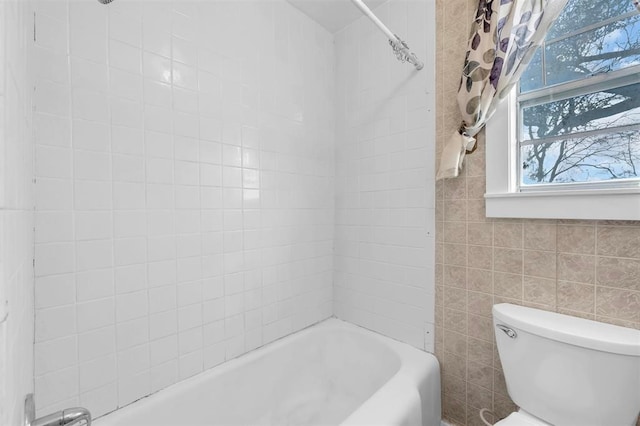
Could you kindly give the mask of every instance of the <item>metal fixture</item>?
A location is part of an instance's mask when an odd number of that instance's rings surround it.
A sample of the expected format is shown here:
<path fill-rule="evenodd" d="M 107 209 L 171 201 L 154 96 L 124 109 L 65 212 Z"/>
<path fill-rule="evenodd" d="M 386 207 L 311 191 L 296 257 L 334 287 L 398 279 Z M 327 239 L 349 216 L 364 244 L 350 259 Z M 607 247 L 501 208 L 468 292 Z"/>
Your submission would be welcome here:
<path fill-rule="evenodd" d="M 507 336 L 513 339 L 517 338 L 517 334 L 516 331 L 509 327 L 505 325 L 500 324 L 496 324 L 496 327 L 503 331 Z"/>
<path fill-rule="evenodd" d="M 417 70 L 421 70 L 424 65 L 418 58 L 415 53 L 411 52 L 406 42 L 397 35 L 390 31 L 374 13 L 364 4 L 362 0 L 351 0 L 353 4 L 359 8 L 387 37 L 397 59 L 402 62 L 408 62 L 414 65 Z"/>
<path fill-rule="evenodd" d="M 92 421 L 90 411 L 82 407 L 70 408 L 35 419 L 35 404 L 33 394 L 28 394 L 25 399 L 25 419 L 24 426 L 71 426 L 80 425 L 82 421 L 85 426 L 90 426 Z"/>

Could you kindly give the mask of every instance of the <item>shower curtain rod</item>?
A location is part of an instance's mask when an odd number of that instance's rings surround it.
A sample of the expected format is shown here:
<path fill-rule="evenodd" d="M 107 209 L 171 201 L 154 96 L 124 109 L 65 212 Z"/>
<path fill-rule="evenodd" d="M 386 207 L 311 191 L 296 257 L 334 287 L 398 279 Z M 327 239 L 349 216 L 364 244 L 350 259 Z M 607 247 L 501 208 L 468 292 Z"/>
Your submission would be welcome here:
<path fill-rule="evenodd" d="M 390 31 L 380 19 L 364 4 L 362 0 L 351 0 L 353 4 L 359 8 L 387 37 L 397 59 L 403 62 L 408 62 L 414 65 L 417 70 L 421 70 L 424 65 L 413 52 L 411 52 L 406 42 L 402 40 L 399 36 Z"/>

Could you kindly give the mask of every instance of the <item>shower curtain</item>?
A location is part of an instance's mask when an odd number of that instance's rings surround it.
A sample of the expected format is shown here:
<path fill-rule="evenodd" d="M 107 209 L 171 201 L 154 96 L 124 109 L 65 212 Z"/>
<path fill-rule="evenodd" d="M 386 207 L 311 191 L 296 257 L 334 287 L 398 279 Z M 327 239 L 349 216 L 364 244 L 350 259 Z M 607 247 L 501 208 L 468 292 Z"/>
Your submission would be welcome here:
<path fill-rule="evenodd" d="M 457 100 L 463 120 L 461 125 L 450 138 L 444 147 L 436 180 L 457 177 L 462 168 L 465 154 L 474 151 L 476 147 L 475 135 L 479 132 L 494 113 L 498 104 L 511 91 L 552 24 L 564 7 L 568 0 L 479 0 L 473 31 L 469 40 Z"/>

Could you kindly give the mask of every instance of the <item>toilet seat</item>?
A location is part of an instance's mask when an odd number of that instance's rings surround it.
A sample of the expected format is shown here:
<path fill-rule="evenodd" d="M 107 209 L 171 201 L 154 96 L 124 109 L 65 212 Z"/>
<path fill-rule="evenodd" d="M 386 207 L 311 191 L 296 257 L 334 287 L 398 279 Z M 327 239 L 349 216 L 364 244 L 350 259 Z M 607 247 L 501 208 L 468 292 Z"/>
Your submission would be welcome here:
<path fill-rule="evenodd" d="M 507 417 L 501 420 L 493 426 L 552 426 L 552 425 L 523 411 L 517 411 L 519 412 L 514 412 Z"/>

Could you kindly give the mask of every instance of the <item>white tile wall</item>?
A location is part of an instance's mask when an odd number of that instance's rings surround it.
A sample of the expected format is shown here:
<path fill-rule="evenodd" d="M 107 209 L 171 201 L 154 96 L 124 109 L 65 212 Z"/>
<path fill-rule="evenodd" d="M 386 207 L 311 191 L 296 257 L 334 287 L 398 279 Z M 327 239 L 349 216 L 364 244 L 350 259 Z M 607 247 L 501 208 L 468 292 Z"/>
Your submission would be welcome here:
<path fill-rule="evenodd" d="M 393 0 L 374 11 L 391 29 L 408 41 L 411 48 L 426 65 L 421 71 L 395 61 L 383 34 L 367 19 L 363 17 L 336 34 L 337 145 L 336 155 L 336 215 L 334 291 L 334 311 L 337 316 L 426 350 L 433 351 L 434 293 L 434 231 L 435 227 L 434 192 L 435 125 L 434 118 L 435 6 L 432 0 Z"/>
<path fill-rule="evenodd" d="M 0 2 L 0 425 L 22 424 L 24 400 L 27 393 L 33 392 L 33 330 L 34 326 L 33 273 L 33 182 L 33 147 L 31 141 L 31 115 L 32 81 L 27 67 L 28 61 L 27 55 L 31 25 L 30 2 L 9 0 Z"/>
<path fill-rule="evenodd" d="M 284 1 L 222 2 L 116 1 L 107 6 L 88 0 L 42 0 L 36 5 L 37 39 L 33 50 L 35 63 L 42 65 L 37 72 L 35 105 L 36 171 L 36 279 L 35 389 L 39 415 L 66 406 L 83 405 L 98 416 L 331 315 L 334 212 L 334 112 L 333 37 Z"/>

